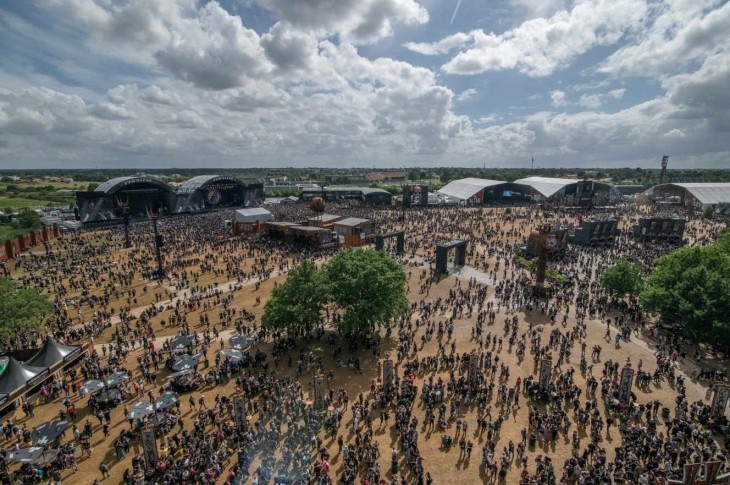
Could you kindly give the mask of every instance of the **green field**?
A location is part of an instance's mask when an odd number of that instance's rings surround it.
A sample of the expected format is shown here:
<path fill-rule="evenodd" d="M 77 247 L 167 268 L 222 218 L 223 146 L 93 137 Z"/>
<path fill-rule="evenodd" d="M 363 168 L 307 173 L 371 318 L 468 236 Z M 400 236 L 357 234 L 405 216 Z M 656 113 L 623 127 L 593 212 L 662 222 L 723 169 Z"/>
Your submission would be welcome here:
<path fill-rule="evenodd" d="M 26 229 L 20 229 L 14 228 L 8 224 L 0 224 L 0 242 L 3 242 L 9 239 L 11 239 L 23 234 L 30 232 Z"/>
<path fill-rule="evenodd" d="M 6 207 L 15 210 L 25 208 L 41 208 L 49 206 L 49 204 L 53 206 L 63 204 L 59 202 L 45 199 L 30 199 L 18 197 L 8 197 L 0 196 L 0 211 L 4 211 Z"/>

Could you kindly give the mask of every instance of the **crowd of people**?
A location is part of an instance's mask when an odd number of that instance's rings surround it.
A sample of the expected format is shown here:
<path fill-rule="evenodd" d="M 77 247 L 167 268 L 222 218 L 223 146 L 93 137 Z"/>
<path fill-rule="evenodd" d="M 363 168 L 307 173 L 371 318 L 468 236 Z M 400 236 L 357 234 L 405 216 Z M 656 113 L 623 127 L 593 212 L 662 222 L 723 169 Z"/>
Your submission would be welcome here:
<path fill-rule="evenodd" d="M 7 454 L 25 441 L 29 425 L 11 417 L 0 429 L 0 474 L 26 482 L 78 469 L 77 460 L 96 462 L 100 481 L 113 473 L 126 483 L 140 483 L 153 475 L 156 483 L 361 483 L 448 483 L 452 472 L 433 468 L 451 459 L 459 474 L 468 469 L 474 447 L 480 455 L 472 481 L 512 481 L 526 484 L 573 483 L 662 483 L 682 476 L 684 464 L 717 460 L 727 469 L 730 440 L 726 423 L 710 417 L 707 404 L 680 366 L 692 360 L 699 366 L 693 381 L 714 384 L 725 379 L 726 369 L 711 367 L 688 341 L 661 330 L 643 314 L 636 298 L 618 299 L 605 295 L 597 281 L 602 271 L 621 257 L 648 267 L 671 246 L 640 243 L 623 234 L 609 247 L 569 246 L 549 263 L 563 278 L 545 295 L 533 292 L 531 275 L 514 252 L 537 225 L 576 225 L 576 215 L 530 207 L 413 209 L 403 219 L 399 211 L 332 205 L 327 211 L 372 220 L 375 233 L 405 229 L 407 288 L 411 308 L 390 328 L 359 343 L 334 335 L 329 324 L 338 316 L 327 312 L 314 332 L 298 340 L 260 326 L 261 297 L 304 258 L 326 259 L 335 251 L 296 247 L 289 241 L 262 236 L 232 237 L 223 221 L 232 217 L 229 211 L 165 218 L 158 223 L 164 240 L 164 275 L 158 274 L 150 223 L 131 224 L 131 248 L 124 249 L 124 228 L 115 226 L 63 236 L 49 252 L 28 254 L 11 265 L 11 273 L 20 285 L 38 287 L 53 297 L 54 311 L 41 330 L 22 332 L 5 342 L 12 351 L 39 347 L 46 335 L 66 343 L 94 343 L 96 348 L 81 363 L 47 385 L 41 407 L 60 406 L 59 417 L 73 421 L 72 436 L 63 438 L 51 463 L 13 467 Z M 431 274 L 434 244 L 453 239 L 468 240 L 467 273 L 446 278 Z M 176 359 L 168 340 L 175 335 L 195 335 L 184 351 L 199 360 L 189 373 L 166 380 Z M 721 232 L 724 225 L 688 214 L 688 244 L 707 244 Z M 132 377 L 117 386 L 113 400 L 102 401 L 97 394 L 86 395 L 81 384 L 90 379 L 103 380 L 120 371 Z M 173 406 L 138 418 L 129 418 L 134 402 L 148 398 L 150 403 L 167 391 L 178 392 Z M 228 336 L 247 336 L 257 343 L 235 358 L 222 355 Z M 139 445 L 142 431 L 151 427 L 157 436 L 158 454 L 153 467 Z M 271 209 L 284 220 L 300 220 L 310 215 L 307 204 L 286 204 Z M 327 375 L 325 407 L 317 408 L 310 374 Z M 638 358 L 622 348 L 619 340 L 645 339 L 652 346 Z M 636 369 L 636 384 L 626 397 L 621 394 L 621 370 Z M 640 209 L 629 205 L 616 210 L 625 228 L 640 215 Z M 247 416 L 236 416 L 234 399 L 244 396 Z M 387 359 L 394 361 L 394 375 L 386 376 L 382 364 Z M 25 403 L 26 421 L 39 410 Z M 427 441 L 433 432 L 441 436 L 436 448 Z M 547 379 L 540 375 L 544 361 L 551 362 Z M 667 398 L 660 402 L 650 394 L 661 391 Z M 114 427 L 116 415 L 130 426 Z"/>

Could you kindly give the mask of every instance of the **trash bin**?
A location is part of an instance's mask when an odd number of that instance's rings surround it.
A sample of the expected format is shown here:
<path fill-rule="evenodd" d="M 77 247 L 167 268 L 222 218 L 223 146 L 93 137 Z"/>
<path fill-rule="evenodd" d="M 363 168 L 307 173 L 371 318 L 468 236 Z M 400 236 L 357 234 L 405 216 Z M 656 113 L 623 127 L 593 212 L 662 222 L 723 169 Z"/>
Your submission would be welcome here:
<path fill-rule="evenodd" d="M 536 436 L 533 432 L 529 437 L 529 447 L 533 448 L 536 444 L 536 440 L 537 440 Z"/>
<path fill-rule="evenodd" d="M 670 415 L 670 409 L 667 407 L 663 407 L 662 410 L 662 417 L 666 419 L 668 419 Z"/>

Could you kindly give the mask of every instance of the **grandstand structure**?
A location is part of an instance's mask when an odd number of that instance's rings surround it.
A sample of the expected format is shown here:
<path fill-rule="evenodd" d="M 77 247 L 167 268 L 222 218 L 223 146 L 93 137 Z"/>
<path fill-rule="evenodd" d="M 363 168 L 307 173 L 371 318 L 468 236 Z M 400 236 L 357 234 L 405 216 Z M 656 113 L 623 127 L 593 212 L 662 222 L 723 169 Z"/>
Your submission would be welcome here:
<path fill-rule="evenodd" d="M 300 199 L 307 201 L 311 200 L 316 197 L 321 197 L 327 202 L 345 201 L 346 200 L 359 202 L 365 205 L 383 205 L 388 206 L 392 204 L 392 194 L 384 189 L 349 186 L 328 186 L 324 187 L 305 187 L 301 189 L 300 195 Z"/>
<path fill-rule="evenodd" d="M 93 191 L 76 191 L 76 210 L 77 220 L 85 223 L 113 222 L 123 220 L 125 210 L 131 219 L 138 219 L 146 217 L 150 214 L 174 214 L 202 212 L 223 208 L 258 207 L 264 203 L 264 189 L 261 183 L 247 184 L 234 177 L 214 175 L 202 175 L 187 180 L 178 188 L 152 177 L 144 176 L 133 176 L 113 178 L 100 185 Z"/>
<path fill-rule="evenodd" d="M 657 185 L 648 189 L 643 195 L 647 201 L 654 203 L 674 204 L 697 210 L 701 210 L 716 209 L 725 205 L 730 204 L 730 183 L 726 182 L 718 183 L 686 182 L 672 182 Z"/>
<path fill-rule="evenodd" d="M 450 199 L 461 205 L 480 205 L 494 203 L 546 202 L 558 202 L 565 205 L 584 206 L 603 204 L 620 197 L 619 193 L 612 185 L 599 181 L 544 177 L 527 177 L 510 182 L 476 178 L 466 178 L 452 181 L 438 191 L 439 195 Z"/>

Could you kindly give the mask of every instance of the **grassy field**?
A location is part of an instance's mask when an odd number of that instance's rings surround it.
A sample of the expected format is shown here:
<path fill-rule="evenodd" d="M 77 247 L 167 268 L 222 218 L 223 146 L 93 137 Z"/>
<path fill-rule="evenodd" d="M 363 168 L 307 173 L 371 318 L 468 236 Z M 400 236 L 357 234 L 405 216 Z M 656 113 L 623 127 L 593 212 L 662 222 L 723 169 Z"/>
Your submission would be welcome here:
<path fill-rule="evenodd" d="M 75 197 L 75 191 L 79 190 L 84 191 L 88 189 L 89 182 L 67 182 L 43 181 L 36 184 L 25 182 L 14 183 L 10 182 L 0 183 L 0 212 L 9 209 L 15 211 L 25 208 L 37 208 L 67 206 L 73 202 Z"/>
<path fill-rule="evenodd" d="M 0 242 L 3 242 L 9 239 L 11 239 L 25 233 L 30 231 L 23 229 L 16 229 L 9 225 L 5 224 L 0 224 Z"/>
<path fill-rule="evenodd" d="M 4 211 L 7 208 L 12 208 L 14 211 L 23 208 L 41 208 L 46 207 L 49 205 L 62 205 L 62 202 L 46 199 L 33 199 L 21 197 L 10 197 L 0 196 L 0 210 Z"/>

